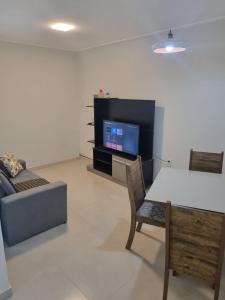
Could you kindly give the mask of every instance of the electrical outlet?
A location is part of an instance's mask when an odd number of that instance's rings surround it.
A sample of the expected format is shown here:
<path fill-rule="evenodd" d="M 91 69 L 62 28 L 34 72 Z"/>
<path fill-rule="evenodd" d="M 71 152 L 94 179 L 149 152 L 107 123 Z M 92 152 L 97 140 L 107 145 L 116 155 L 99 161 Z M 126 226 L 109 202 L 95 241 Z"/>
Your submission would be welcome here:
<path fill-rule="evenodd" d="M 167 167 L 170 168 L 171 168 L 172 164 L 171 160 L 168 160 L 167 163 Z"/>

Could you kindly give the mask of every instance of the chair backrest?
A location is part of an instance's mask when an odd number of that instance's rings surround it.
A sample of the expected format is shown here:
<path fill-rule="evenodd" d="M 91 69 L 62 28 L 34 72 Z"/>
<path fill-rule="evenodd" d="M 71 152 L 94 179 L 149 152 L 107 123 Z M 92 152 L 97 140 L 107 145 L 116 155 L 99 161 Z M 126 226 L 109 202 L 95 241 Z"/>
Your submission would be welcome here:
<path fill-rule="evenodd" d="M 220 282 L 225 246 L 225 215 L 223 214 L 200 210 L 191 208 L 171 206 L 171 204 L 167 202 L 166 209 L 166 263 L 169 269 L 176 271 L 177 273 L 190 275 L 207 281 L 213 284 L 218 284 Z"/>
<path fill-rule="evenodd" d="M 218 153 L 203 152 L 193 151 L 193 149 L 191 149 L 190 153 L 190 157 L 189 170 L 199 171 L 217 173 L 222 173 L 224 152 Z"/>
<path fill-rule="evenodd" d="M 142 164 L 141 158 L 139 155 L 138 158 L 131 164 L 126 166 L 127 184 L 130 202 L 132 212 L 134 213 L 139 209 L 143 202 L 146 194 L 145 191 L 145 187 L 143 175 Z"/>

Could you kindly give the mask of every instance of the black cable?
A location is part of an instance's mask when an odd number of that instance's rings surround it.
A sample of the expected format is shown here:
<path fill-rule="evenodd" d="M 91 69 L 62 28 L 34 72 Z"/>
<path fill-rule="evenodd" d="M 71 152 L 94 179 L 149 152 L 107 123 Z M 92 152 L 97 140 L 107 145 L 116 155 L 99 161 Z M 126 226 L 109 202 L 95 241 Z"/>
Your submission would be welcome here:
<path fill-rule="evenodd" d="M 157 156 L 154 156 L 153 159 L 156 159 L 160 161 L 171 165 L 171 160 L 165 160 Z"/>

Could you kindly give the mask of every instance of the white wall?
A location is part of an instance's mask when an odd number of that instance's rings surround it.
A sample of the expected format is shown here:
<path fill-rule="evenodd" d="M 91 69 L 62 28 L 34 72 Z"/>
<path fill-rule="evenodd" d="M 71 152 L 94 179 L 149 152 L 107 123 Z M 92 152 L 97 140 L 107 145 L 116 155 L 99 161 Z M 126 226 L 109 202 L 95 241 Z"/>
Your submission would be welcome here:
<path fill-rule="evenodd" d="M 85 125 L 93 118 L 93 109 L 87 109 L 84 105 L 92 103 L 94 94 L 101 88 L 110 92 L 112 96 L 123 98 L 150 99 L 156 99 L 155 154 L 166 159 L 172 159 L 172 166 L 184 168 L 188 167 L 189 151 L 191 147 L 208 151 L 220 151 L 225 149 L 225 118 L 225 39 L 224 32 L 225 20 L 180 30 L 175 32 L 177 38 L 186 41 L 188 45 L 188 51 L 182 54 L 161 56 L 151 52 L 151 45 L 161 37 L 157 36 L 148 37 L 82 52 L 78 54 L 35 47 L 23 46 L 7 43 L 0 43 L 0 105 L 1 109 L 0 120 L 0 153 L 7 151 L 13 152 L 19 157 L 25 158 L 31 166 L 41 165 L 78 156 L 79 150 L 84 155 L 92 157 L 92 145 L 86 141 L 93 138 L 93 129 Z"/>
<path fill-rule="evenodd" d="M 143 38 L 85 51 L 79 54 L 79 59 L 81 79 L 81 94 L 84 105 L 91 102 L 93 95 L 101 88 L 110 92 L 112 96 L 123 98 L 156 99 L 155 149 L 154 153 L 166 159 L 171 159 L 173 167 L 188 168 L 189 152 L 191 147 L 202 150 L 211 151 L 218 151 L 225 150 L 225 37 L 224 32 L 225 20 L 213 23 L 201 25 L 175 32 L 177 38 L 188 43 L 188 52 L 172 55 L 157 55 L 151 52 L 151 45 L 160 38 L 156 36 Z M 85 142 L 92 134 L 91 129 L 84 126 L 91 117 L 92 111 L 83 108 L 81 126 L 81 153 L 87 156 L 91 156 L 91 146 Z"/>
<path fill-rule="evenodd" d="M 30 166 L 42 165 L 75 157 L 79 154 L 79 131 L 80 99 L 78 94 L 77 81 L 78 77 L 76 55 L 73 53 L 42 48 L 18 45 L 7 43 L 0 43 L 0 134 L 0 154 L 6 151 L 13 152 L 19 157 L 26 159 Z"/>

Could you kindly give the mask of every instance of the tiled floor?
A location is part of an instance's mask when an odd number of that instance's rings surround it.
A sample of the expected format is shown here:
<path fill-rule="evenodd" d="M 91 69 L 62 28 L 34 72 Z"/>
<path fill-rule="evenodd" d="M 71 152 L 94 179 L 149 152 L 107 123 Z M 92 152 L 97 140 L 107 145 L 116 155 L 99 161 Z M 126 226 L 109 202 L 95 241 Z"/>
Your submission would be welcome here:
<path fill-rule="evenodd" d="M 62 163 L 40 169 L 38 173 L 51 181 L 62 180 L 68 183 L 68 212 L 69 216 L 68 225 L 64 225 L 44 233 L 6 250 L 10 280 L 13 288 L 14 294 L 11 300 L 148 300 L 162 300 L 164 266 L 164 230 L 148 226 L 143 226 L 143 233 L 137 233 L 133 245 L 133 252 L 124 249 L 129 229 L 129 218 L 130 210 L 127 190 L 123 187 L 86 171 L 86 165 L 91 161 L 81 158 L 76 160 Z M 170 280 L 169 295 L 168 300 L 194 300 L 213 299 L 213 292 L 207 284 L 179 276 Z M 223 268 L 223 274 L 220 299 L 225 299 L 225 271 Z"/>

